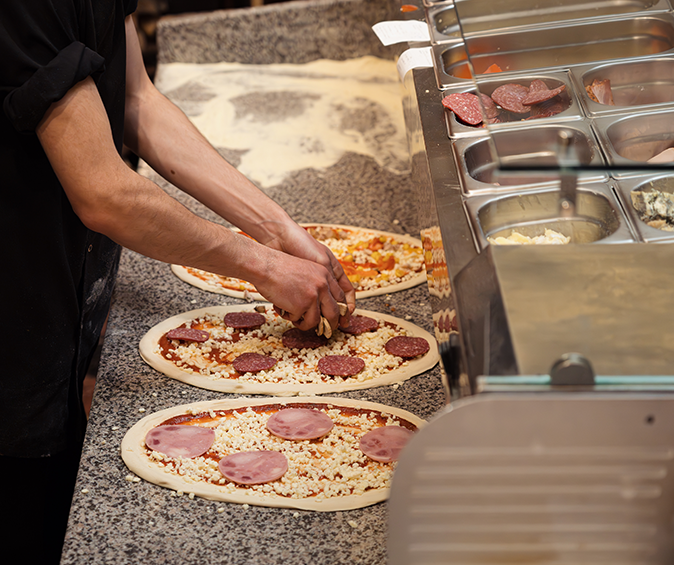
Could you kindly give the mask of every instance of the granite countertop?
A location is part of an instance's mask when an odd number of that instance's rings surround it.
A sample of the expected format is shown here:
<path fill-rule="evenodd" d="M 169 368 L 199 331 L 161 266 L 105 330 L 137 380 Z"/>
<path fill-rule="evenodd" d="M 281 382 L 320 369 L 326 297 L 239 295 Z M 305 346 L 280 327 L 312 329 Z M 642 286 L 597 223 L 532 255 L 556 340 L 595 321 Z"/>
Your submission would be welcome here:
<path fill-rule="evenodd" d="M 229 396 L 192 387 L 164 376 L 141 361 L 137 343 L 148 329 L 171 315 L 203 306 L 244 303 L 236 299 L 199 290 L 175 278 L 167 265 L 125 250 L 113 299 L 62 560 L 63 564 L 137 563 L 326 564 L 382 564 L 386 562 L 387 503 L 355 510 L 329 513 L 235 505 L 184 496 L 153 484 L 126 480 L 130 474 L 120 456 L 120 444 L 126 431 L 143 416 L 168 407 Z M 345 134 L 341 144 L 325 144 L 326 160 L 308 159 L 309 167 L 289 168 L 278 178 L 266 171 L 255 180 L 255 167 L 245 160 L 250 151 L 221 140 L 213 144 L 237 166 L 245 169 L 263 189 L 276 200 L 298 221 L 350 224 L 419 236 L 417 197 L 399 142 L 406 136 L 394 102 L 378 103 L 367 88 L 349 102 L 331 87 L 331 105 L 347 107 L 332 130 L 306 133 L 309 137 L 334 131 Z M 351 17 L 367 27 L 386 18 L 387 2 L 297 2 L 260 8 L 170 19 L 163 32 L 174 37 L 173 44 L 164 39 L 164 53 L 172 53 L 173 60 L 163 59 L 158 71 L 158 86 L 196 120 L 214 110 L 209 103 L 223 97 L 221 90 L 211 81 L 213 69 L 207 66 L 178 85 L 170 72 L 183 39 L 193 35 L 190 26 L 215 26 L 219 20 L 225 28 L 247 34 L 246 22 L 264 20 L 272 30 L 275 16 L 282 22 L 294 22 L 309 10 L 308 25 L 314 25 L 317 14 L 330 14 L 334 24 L 349 27 Z M 403 408 L 427 420 L 446 404 L 438 366 L 401 384 L 338 395 Z M 426 284 L 398 293 L 359 300 L 358 307 L 406 318 L 433 333 L 432 313 Z M 216 221 L 222 221 L 156 175 L 143 162 L 138 169 L 194 211 Z M 345 61 L 371 55 L 386 58 L 374 40 L 369 49 L 366 45 L 338 59 Z M 394 65 L 390 80 L 375 78 L 384 90 L 398 88 Z M 285 120 L 299 113 L 297 104 L 278 105 Z M 298 57 L 296 61 L 271 61 L 276 64 L 304 64 L 323 56 L 322 52 L 312 58 Z M 242 52 L 238 57 L 228 49 L 229 61 L 249 62 Z M 243 77 L 253 72 L 249 67 L 238 69 Z M 286 102 L 298 99 L 286 89 Z M 318 78 L 313 74 L 305 84 L 313 84 Z M 214 63 L 196 59 L 182 63 Z M 322 30 L 338 38 L 337 30 Z M 312 90 L 310 101 L 321 95 Z M 223 33 L 210 29 L 214 38 Z M 359 75 L 364 84 L 373 82 Z M 298 105 L 306 111 L 311 104 Z M 256 113 L 251 121 L 263 119 Z"/>

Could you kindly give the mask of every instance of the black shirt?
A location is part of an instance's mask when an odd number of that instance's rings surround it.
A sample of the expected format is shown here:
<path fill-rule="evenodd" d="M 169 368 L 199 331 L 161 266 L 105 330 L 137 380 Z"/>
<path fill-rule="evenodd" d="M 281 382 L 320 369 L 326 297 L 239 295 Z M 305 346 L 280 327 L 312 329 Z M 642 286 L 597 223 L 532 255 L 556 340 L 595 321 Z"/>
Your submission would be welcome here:
<path fill-rule="evenodd" d="M 47 456 L 64 450 L 82 430 L 81 386 L 107 313 L 119 257 L 119 247 L 103 235 L 88 230 L 76 216 L 36 136 L 35 129 L 50 104 L 62 98 L 73 85 L 92 75 L 106 109 L 117 149 L 121 153 L 123 138 L 126 52 L 124 18 L 135 10 L 137 0 L 0 0 L 0 8 L 0 170 L 0 236 L 2 243 L 2 277 L 0 341 L 2 345 L 0 377 L 0 455 L 26 457 Z"/>

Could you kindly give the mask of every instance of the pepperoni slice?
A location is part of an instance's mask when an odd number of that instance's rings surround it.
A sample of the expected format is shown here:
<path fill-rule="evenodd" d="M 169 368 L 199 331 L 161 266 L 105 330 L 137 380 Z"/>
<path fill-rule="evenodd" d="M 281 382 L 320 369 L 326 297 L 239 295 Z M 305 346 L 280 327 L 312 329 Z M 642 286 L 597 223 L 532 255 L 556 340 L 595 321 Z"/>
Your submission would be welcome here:
<path fill-rule="evenodd" d="M 319 371 L 324 374 L 332 376 L 337 376 L 346 377 L 355 375 L 365 368 L 365 362 L 360 357 L 336 355 L 322 357 L 319 361 L 317 365 Z"/>
<path fill-rule="evenodd" d="M 168 339 L 172 339 L 184 341 L 200 342 L 204 342 L 208 340 L 210 336 L 209 332 L 202 330 L 182 327 L 173 329 L 167 332 L 166 336 Z"/>
<path fill-rule="evenodd" d="M 148 448 L 171 457 L 193 458 L 203 454 L 208 451 L 215 439 L 215 433 L 213 429 L 196 426 L 186 425 L 168 425 L 155 427 L 147 433 L 145 437 L 145 443 Z"/>
<path fill-rule="evenodd" d="M 286 456 L 277 451 L 250 451 L 236 453 L 223 457 L 217 466 L 224 477 L 238 484 L 250 485 L 267 483 L 281 478 L 288 469 L 288 462 Z"/>
<path fill-rule="evenodd" d="M 316 439 L 324 436 L 333 428 L 334 423 L 328 415 L 318 410 L 303 408 L 287 408 L 274 413 L 268 420 L 266 426 L 269 431 L 274 435 L 281 438 L 289 440 L 303 440 Z"/>
<path fill-rule="evenodd" d="M 385 463 L 397 460 L 402 449 L 412 436 L 413 432 L 406 428 L 391 425 L 377 428 L 363 435 L 360 440 L 359 445 L 360 450 L 368 457 L 376 461 Z"/>
<path fill-rule="evenodd" d="M 521 85 L 513 83 L 500 86 L 494 90 L 491 96 L 494 101 L 504 109 L 511 112 L 521 114 L 528 113 L 530 109 L 522 104 L 522 100 L 529 94 L 529 89 Z"/>
<path fill-rule="evenodd" d="M 293 349 L 315 349 L 324 345 L 327 343 L 328 339 L 324 335 L 319 336 L 312 330 L 303 331 L 297 328 L 293 328 L 286 331 L 282 336 L 282 342 L 284 346 Z"/>
<path fill-rule="evenodd" d="M 345 333 L 355 335 L 359 335 L 366 332 L 375 331 L 378 329 L 379 325 L 377 320 L 368 316 L 354 315 L 350 319 L 349 326 L 344 328 L 338 328 Z"/>
<path fill-rule="evenodd" d="M 277 362 L 275 358 L 265 355 L 253 352 L 248 352 L 242 354 L 235 359 L 232 364 L 234 369 L 239 373 L 247 373 L 245 372 L 256 373 L 265 370 L 271 369 Z"/>
<path fill-rule="evenodd" d="M 529 106 L 533 104 L 538 104 L 544 102 L 553 98 L 559 94 L 565 89 L 565 85 L 561 85 L 560 87 L 553 89 L 538 90 L 532 91 L 530 90 L 526 97 L 522 101 L 522 105 Z"/>
<path fill-rule="evenodd" d="M 386 351 L 392 355 L 398 356 L 404 358 L 412 358 L 427 353 L 430 348 L 428 341 L 424 338 L 408 336 L 398 336 L 389 340 L 385 345 Z"/>
<path fill-rule="evenodd" d="M 442 104 L 449 109 L 463 122 L 469 125 L 476 125 L 482 122 L 483 118 L 478 97 L 474 94 L 470 93 L 453 93 L 443 98 Z"/>
<path fill-rule="evenodd" d="M 225 315 L 224 321 L 227 326 L 237 329 L 254 329 L 260 327 L 266 322 L 266 318 L 261 313 L 255 312 L 230 312 Z"/>

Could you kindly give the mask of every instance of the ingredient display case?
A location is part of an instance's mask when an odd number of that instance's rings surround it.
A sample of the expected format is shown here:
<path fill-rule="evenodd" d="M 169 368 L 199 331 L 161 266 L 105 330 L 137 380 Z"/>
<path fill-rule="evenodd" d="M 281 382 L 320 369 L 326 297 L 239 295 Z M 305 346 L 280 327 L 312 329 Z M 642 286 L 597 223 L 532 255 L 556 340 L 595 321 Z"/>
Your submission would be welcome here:
<path fill-rule="evenodd" d="M 674 424 L 668 415 L 674 404 L 674 295 L 671 291 L 674 261 L 674 13 L 668 0 L 585 2 L 575 0 L 423 1 L 414 15 L 429 26 L 428 48 L 433 65 L 406 72 L 404 105 L 413 172 L 419 196 L 422 231 L 435 331 L 440 346 L 448 405 L 410 443 L 400 461 L 392 491 L 389 544 L 390 563 L 535 564 L 668 564 L 674 562 Z"/>

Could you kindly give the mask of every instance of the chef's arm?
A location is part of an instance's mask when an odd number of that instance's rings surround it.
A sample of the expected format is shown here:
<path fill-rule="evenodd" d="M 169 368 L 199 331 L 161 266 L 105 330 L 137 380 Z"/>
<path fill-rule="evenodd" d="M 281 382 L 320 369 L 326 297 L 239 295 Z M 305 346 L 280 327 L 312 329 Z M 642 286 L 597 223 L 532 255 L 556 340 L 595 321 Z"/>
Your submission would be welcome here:
<path fill-rule="evenodd" d="M 295 257 L 263 245 L 221 226 L 198 217 L 149 180 L 137 174 L 126 165 L 115 148 L 107 115 L 93 80 L 89 77 L 76 85 L 59 101 L 51 105 L 35 131 L 75 212 L 86 226 L 139 253 L 170 263 L 178 263 L 248 280 L 256 286 L 263 296 L 279 307 L 289 312 L 291 321 L 303 319 L 298 325 L 302 330 L 317 326 L 321 313 L 335 326 L 340 312 L 335 301 L 344 301 L 344 294 L 330 271 L 320 264 Z"/>
<path fill-rule="evenodd" d="M 125 144 L 163 177 L 263 244 L 301 258 L 317 262 L 331 270 L 344 293 L 351 312 L 355 307 L 355 292 L 338 261 L 326 247 L 318 243 L 303 229 L 297 225 L 281 207 L 268 197 L 234 167 L 225 161 L 182 112 L 156 89 L 146 73 L 133 20 L 127 17 L 127 94 L 125 128 Z"/>

